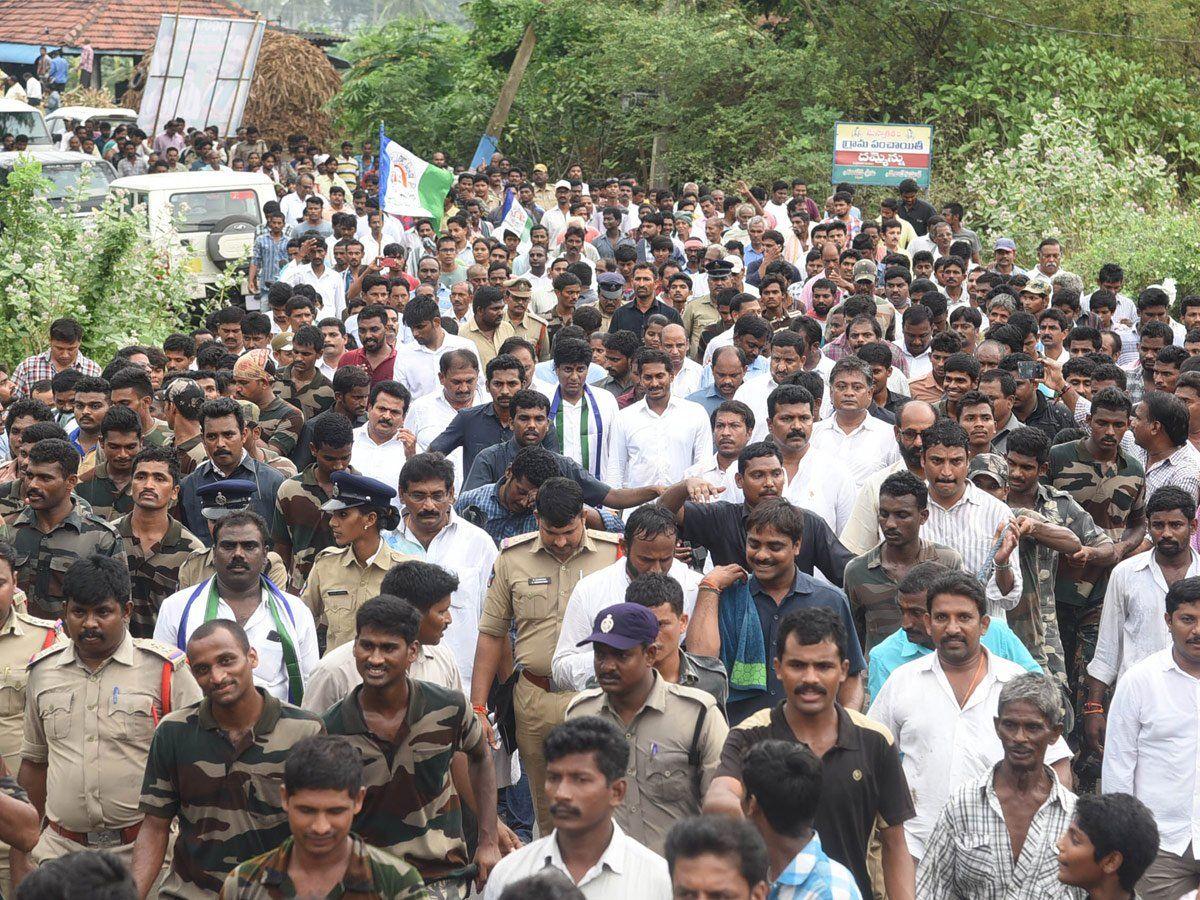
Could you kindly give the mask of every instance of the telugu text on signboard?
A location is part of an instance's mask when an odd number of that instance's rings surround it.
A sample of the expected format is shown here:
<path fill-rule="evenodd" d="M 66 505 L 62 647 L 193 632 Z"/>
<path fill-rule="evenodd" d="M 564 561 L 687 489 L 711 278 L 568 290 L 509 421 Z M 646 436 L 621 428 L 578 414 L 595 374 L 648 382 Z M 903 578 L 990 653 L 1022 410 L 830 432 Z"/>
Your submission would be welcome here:
<path fill-rule="evenodd" d="M 924 188 L 928 188 L 932 156 L 933 126 L 914 124 L 888 124 L 835 122 L 832 183 L 846 182 L 865 185 L 897 185 L 903 180 L 911 178 Z"/>

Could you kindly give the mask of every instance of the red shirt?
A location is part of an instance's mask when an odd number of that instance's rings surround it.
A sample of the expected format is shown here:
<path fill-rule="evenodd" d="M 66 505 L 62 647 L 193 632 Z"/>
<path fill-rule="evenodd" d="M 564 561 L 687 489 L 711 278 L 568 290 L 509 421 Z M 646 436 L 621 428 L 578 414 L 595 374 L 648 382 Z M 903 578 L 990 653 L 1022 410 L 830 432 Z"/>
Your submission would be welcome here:
<path fill-rule="evenodd" d="M 376 368 L 372 368 L 366 357 L 363 349 L 350 350 L 343 354 L 338 364 L 338 368 L 349 366 L 358 366 L 367 370 L 370 377 L 371 386 L 385 380 L 394 379 L 394 368 L 397 354 L 394 347 L 391 353 Z"/>

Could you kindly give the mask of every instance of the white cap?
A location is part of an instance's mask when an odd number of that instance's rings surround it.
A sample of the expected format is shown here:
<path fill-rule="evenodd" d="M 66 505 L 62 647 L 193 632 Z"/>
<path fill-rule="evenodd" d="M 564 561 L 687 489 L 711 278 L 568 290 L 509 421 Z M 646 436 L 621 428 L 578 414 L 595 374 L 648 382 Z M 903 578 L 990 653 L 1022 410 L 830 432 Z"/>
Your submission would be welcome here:
<path fill-rule="evenodd" d="M 560 188 L 565 188 L 569 190 L 571 187 L 571 183 L 566 180 L 560 180 L 555 183 L 554 188 L 556 190 Z"/>
<path fill-rule="evenodd" d="M 730 254 L 723 259 L 733 267 L 733 274 L 739 274 L 744 271 L 744 267 L 742 259 L 736 255 Z"/>

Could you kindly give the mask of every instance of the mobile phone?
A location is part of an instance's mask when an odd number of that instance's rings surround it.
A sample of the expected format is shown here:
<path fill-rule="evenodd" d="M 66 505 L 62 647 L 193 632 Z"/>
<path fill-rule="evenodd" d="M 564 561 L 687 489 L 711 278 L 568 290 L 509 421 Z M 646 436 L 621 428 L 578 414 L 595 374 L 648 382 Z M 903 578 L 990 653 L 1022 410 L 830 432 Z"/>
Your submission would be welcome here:
<path fill-rule="evenodd" d="M 1041 362 L 1029 361 L 1020 361 L 1018 364 L 1018 377 L 1022 380 L 1035 380 L 1044 378 L 1044 364 Z"/>

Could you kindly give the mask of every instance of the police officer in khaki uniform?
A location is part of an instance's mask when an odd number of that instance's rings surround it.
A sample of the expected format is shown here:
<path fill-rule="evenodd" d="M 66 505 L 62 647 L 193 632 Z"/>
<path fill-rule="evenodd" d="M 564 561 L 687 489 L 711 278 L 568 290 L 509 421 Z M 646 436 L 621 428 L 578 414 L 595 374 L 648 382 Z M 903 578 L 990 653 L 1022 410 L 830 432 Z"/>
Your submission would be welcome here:
<path fill-rule="evenodd" d="M 80 850 L 101 848 L 112 851 L 130 866 L 134 841 L 143 817 L 139 809 L 142 779 L 155 726 L 166 712 L 198 702 L 201 694 L 180 650 L 153 641 L 133 638 L 127 629 L 132 609 L 129 574 L 125 563 L 94 553 L 75 562 L 63 578 L 66 598 L 63 626 L 69 639 L 40 652 L 30 661 L 19 780 L 47 824 L 31 856 L 36 864 Z"/>
<path fill-rule="evenodd" d="M 210 524 L 233 512 L 249 508 L 251 497 L 258 491 L 255 482 L 239 479 L 228 479 L 201 486 L 196 492 L 201 504 L 202 515 Z M 179 568 L 178 585 L 180 589 L 196 585 L 212 577 L 215 573 L 212 547 L 195 551 L 188 556 Z M 279 554 L 269 550 L 267 577 L 281 589 L 287 585 L 287 571 Z"/>
<path fill-rule="evenodd" d="M 0 543 L 0 652 L 0 753 L 9 771 L 15 773 L 19 768 L 26 699 L 27 666 L 31 657 L 56 643 L 60 635 L 53 622 L 28 615 L 18 609 L 24 602 L 24 594 L 15 588 L 15 553 L 9 544 Z M 9 889 L 10 871 L 8 846 L 0 842 L 0 888 L 6 896 L 11 896 Z"/>
<path fill-rule="evenodd" d="M 487 696 L 507 650 L 510 625 L 516 625 L 515 663 L 523 670 L 514 690 L 518 747 L 530 785 L 541 831 L 547 834 L 551 825 L 543 788 L 545 769 L 542 742 L 547 732 L 562 720 L 572 693 L 555 693 L 549 676 L 551 659 L 556 646 L 567 602 L 580 578 L 613 564 L 618 557 L 617 535 L 586 529 L 581 489 L 574 480 L 553 477 L 541 486 L 535 506 L 539 531 L 506 540 L 495 563 L 482 614 L 471 688 L 471 703 L 486 723 Z"/>
<path fill-rule="evenodd" d="M 620 603 L 601 610 L 595 618 L 593 633 L 579 644 L 593 644 L 596 677 L 600 687 L 580 692 L 567 708 L 566 717 L 598 716 L 613 722 L 624 731 L 631 750 L 625 800 L 616 811 L 616 820 L 627 834 L 658 854 L 663 852 L 667 833 L 677 821 L 700 813 L 703 794 L 714 776 L 729 729 L 711 693 L 667 682 L 654 669 L 659 624 L 649 608 L 634 603 Z"/>
<path fill-rule="evenodd" d="M 393 566 L 415 558 L 392 549 L 381 537 L 381 531 L 392 531 L 399 525 L 400 513 L 392 504 L 397 491 L 381 481 L 347 471 L 331 473 L 332 497 L 320 509 L 330 516 L 330 528 L 337 546 L 326 548 L 318 553 L 308 576 L 301 598 L 313 613 L 318 625 L 326 624 L 325 652 L 355 639 L 357 610 L 366 601 L 380 594 L 384 578 Z"/>
<path fill-rule="evenodd" d="M 550 344 L 547 320 L 528 311 L 532 292 L 532 285 L 528 278 L 518 276 L 505 281 L 505 300 L 506 306 L 505 319 L 512 328 L 514 335 L 528 341 L 535 349 L 537 360 L 542 361 L 550 359 Z"/>

